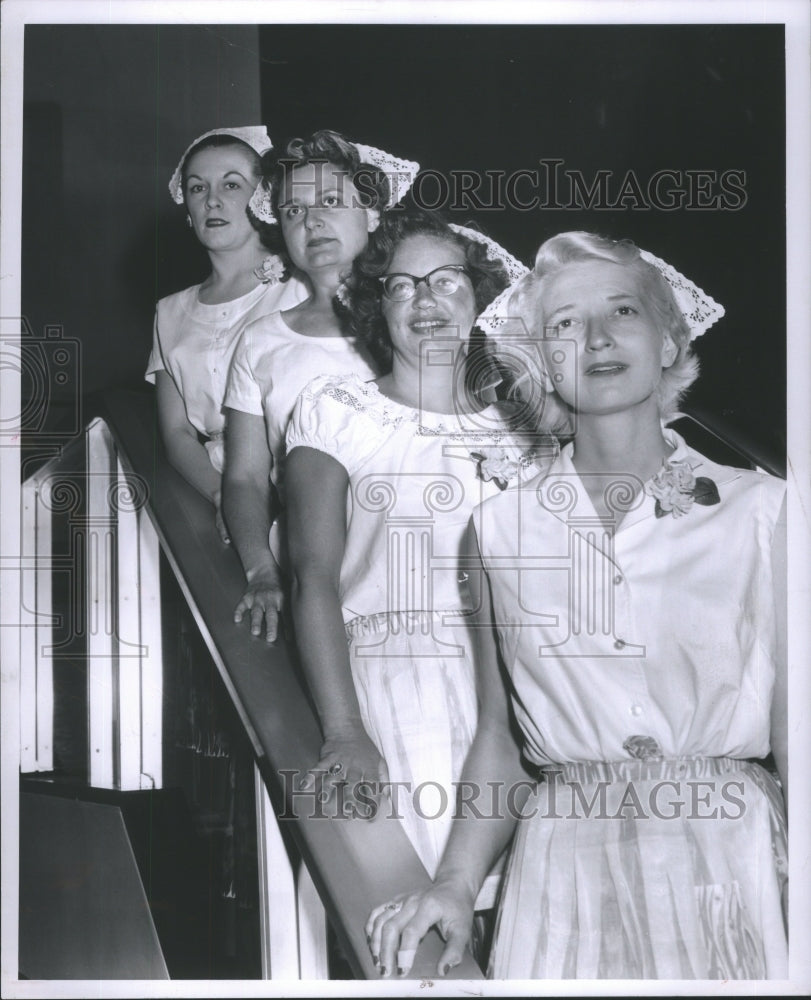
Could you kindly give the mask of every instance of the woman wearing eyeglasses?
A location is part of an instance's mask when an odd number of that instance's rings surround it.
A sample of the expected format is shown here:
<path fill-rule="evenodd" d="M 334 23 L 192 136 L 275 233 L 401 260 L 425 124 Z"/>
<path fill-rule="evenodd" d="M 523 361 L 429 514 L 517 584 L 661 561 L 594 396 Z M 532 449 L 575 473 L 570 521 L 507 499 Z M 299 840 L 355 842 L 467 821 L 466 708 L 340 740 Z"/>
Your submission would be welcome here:
<path fill-rule="evenodd" d="M 490 808 L 491 822 L 456 823 L 432 887 L 376 906 L 365 926 L 371 949 L 381 967 L 408 977 L 418 941 L 436 923 L 447 944 L 437 964 L 441 976 L 460 961 L 470 929 L 474 896 L 493 858 L 514 838 L 500 901 L 490 973 L 494 979 L 611 980 L 773 980 L 787 977 L 786 894 L 787 662 L 785 643 L 785 484 L 768 474 L 715 464 L 666 426 L 698 370 L 691 342 L 725 314 L 722 307 L 668 263 L 634 245 L 581 231 L 549 238 L 538 251 L 534 270 L 517 284 L 500 311 L 535 332 L 541 363 L 535 373 L 551 406 L 539 414 L 542 425 L 575 432 L 543 479 L 487 502 L 472 516 L 470 586 L 479 597 L 475 649 L 481 714 L 463 776 L 474 787 L 491 787 L 500 805 Z M 536 781 L 526 782 L 521 756 L 536 768 Z M 771 751 L 779 779 L 763 763 Z"/>
<path fill-rule="evenodd" d="M 324 745 L 308 780 L 344 785 L 344 800 L 361 811 L 388 780 L 387 808 L 399 818 L 428 872 L 433 875 L 444 846 L 455 805 L 455 787 L 475 729 L 477 711 L 468 625 L 472 607 L 459 548 L 472 507 L 532 469 L 529 435 L 515 432 L 515 409 L 500 403 L 485 404 L 476 388 L 488 370 L 474 319 L 508 281 L 504 261 L 521 267 L 495 244 L 468 237 L 429 212 L 389 212 L 356 262 L 348 285 L 352 322 L 358 336 L 379 357 L 384 375 L 370 382 L 356 376 L 316 377 L 300 396 L 287 433 L 286 488 L 293 613 L 301 661 L 321 719 Z"/>

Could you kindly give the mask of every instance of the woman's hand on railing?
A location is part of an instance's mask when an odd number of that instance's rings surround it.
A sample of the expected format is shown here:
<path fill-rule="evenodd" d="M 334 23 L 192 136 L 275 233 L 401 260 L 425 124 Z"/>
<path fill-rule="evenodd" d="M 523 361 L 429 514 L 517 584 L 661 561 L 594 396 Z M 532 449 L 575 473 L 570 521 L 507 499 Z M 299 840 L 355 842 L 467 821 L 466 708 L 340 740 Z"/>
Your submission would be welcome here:
<path fill-rule="evenodd" d="M 306 772 L 300 787 L 305 791 L 318 787 L 330 799 L 337 795 L 340 786 L 342 807 L 358 817 L 370 819 L 376 815 L 377 807 L 385 793 L 384 788 L 388 780 L 388 771 L 385 761 L 368 735 L 362 729 L 325 738 L 317 764 Z"/>
<path fill-rule="evenodd" d="M 267 565 L 247 572 L 248 585 L 234 611 L 234 623 L 241 623 L 245 614 L 249 614 L 251 634 L 260 637 L 264 621 L 265 638 L 268 643 L 275 642 L 282 625 L 282 614 L 284 603 L 284 594 L 280 573 L 277 567 Z"/>
<path fill-rule="evenodd" d="M 403 978 L 409 974 L 420 942 L 432 926 L 437 927 L 446 944 L 438 962 L 437 975 L 444 976 L 461 961 L 472 934 L 475 898 L 458 881 L 444 880 L 438 877 L 437 881 L 428 889 L 398 896 L 373 910 L 368 918 L 365 929 L 373 959 L 382 977 L 395 973 Z"/>

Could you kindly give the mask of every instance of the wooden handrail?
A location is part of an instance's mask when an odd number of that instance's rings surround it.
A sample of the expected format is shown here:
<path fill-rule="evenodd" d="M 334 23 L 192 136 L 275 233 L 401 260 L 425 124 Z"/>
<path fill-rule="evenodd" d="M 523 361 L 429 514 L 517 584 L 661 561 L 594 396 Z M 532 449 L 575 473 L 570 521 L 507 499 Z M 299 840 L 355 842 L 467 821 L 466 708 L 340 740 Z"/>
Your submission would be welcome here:
<path fill-rule="evenodd" d="M 219 540 L 211 506 L 169 465 L 160 442 L 154 398 L 144 391 L 108 391 L 87 401 L 90 414 L 101 417 L 109 427 L 125 469 L 141 476 L 148 489 L 147 510 L 168 560 L 254 748 L 262 774 L 279 813 L 305 812 L 298 818 L 284 821 L 307 865 L 356 978 L 380 978 L 365 943 L 364 924 L 370 909 L 397 894 L 429 885 L 430 880 L 399 823 L 382 814 L 374 820 L 321 818 L 291 799 L 292 784 L 282 773 L 304 770 L 318 759 L 321 737 L 316 717 L 283 642 L 270 646 L 233 622 L 233 610 L 243 591 L 244 577 L 236 552 Z M 443 945 L 438 933 L 431 931 L 420 946 L 412 970 L 412 979 L 433 979 Z M 483 979 L 482 973 L 472 956 L 468 955 L 448 978 Z"/>
<path fill-rule="evenodd" d="M 785 479 L 787 471 L 785 454 L 776 455 L 738 427 L 732 425 L 716 413 L 698 404 L 687 401 L 680 407 L 684 417 L 697 425 L 728 448 L 738 453 L 754 467 L 758 467 L 778 477 Z"/>

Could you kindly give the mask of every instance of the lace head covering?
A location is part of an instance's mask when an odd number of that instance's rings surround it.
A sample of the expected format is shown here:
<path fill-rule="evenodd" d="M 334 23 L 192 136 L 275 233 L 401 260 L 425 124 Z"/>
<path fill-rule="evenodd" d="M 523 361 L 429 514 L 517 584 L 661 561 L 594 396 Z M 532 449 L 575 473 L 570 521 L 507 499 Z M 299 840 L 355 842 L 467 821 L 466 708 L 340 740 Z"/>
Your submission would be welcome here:
<path fill-rule="evenodd" d="M 389 181 L 390 195 L 384 208 L 389 209 L 399 202 L 409 190 L 420 168 L 419 162 L 400 159 L 375 147 L 352 141 L 361 163 L 366 163 L 386 173 Z M 249 202 L 249 209 L 257 219 L 267 224 L 279 223 L 273 212 L 271 200 L 271 192 L 262 179 L 255 190 Z"/>
<path fill-rule="evenodd" d="M 175 204 L 183 204 L 182 176 L 185 162 L 189 154 L 195 146 L 203 140 L 216 135 L 230 136 L 242 141 L 255 151 L 260 157 L 273 147 L 265 126 L 243 126 L 245 127 L 220 128 L 209 131 L 197 137 L 187 148 L 184 152 L 169 182 L 169 192 Z"/>
<path fill-rule="evenodd" d="M 724 307 L 665 261 L 645 250 L 638 248 L 640 257 L 659 271 L 670 286 L 676 303 L 690 331 L 690 341 L 694 340 L 725 315 Z M 517 319 L 521 309 L 516 306 L 528 291 L 534 277 L 533 272 L 526 271 L 495 298 L 479 317 L 477 325 L 488 334 L 497 336 L 500 328 Z"/>
<path fill-rule="evenodd" d="M 664 277 L 670 286 L 677 305 L 691 332 L 691 341 L 702 335 L 711 326 L 725 315 L 724 307 L 665 261 L 645 250 L 640 249 L 640 257 L 655 267 Z"/>
<path fill-rule="evenodd" d="M 457 233 L 483 245 L 486 249 L 486 255 L 489 260 L 498 260 L 503 264 L 507 272 L 510 283 L 507 290 L 520 278 L 529 273 L 529 269 L 496 241 L 475 229 L 453 223 L 449 223 L 450 228 Z"/>

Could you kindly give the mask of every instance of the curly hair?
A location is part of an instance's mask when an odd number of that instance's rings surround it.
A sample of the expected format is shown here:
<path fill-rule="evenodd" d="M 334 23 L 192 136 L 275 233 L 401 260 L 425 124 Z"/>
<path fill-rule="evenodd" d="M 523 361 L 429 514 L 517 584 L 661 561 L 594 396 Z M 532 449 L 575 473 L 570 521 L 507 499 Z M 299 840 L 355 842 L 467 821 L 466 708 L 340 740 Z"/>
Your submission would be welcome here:
<path fill-rule="evenodd" d="M 544 278 L 556 273 L 568 264 L 596 260 L 606 261 L 627 267 L 637 277 L 641 291 L 657 320 L 659 332 L 671 338 L 678 351 L 672 366 L 663 369 L 656 391 L 658 407 L 663 423 L 672 420 L 677 413 L 680 400 L 699 374 L 699 363 L 691 347 L 691 331 L 675 300 L 671 287 L 658 269 L 641 257 L 639 248 L 629 240 L 615 240 L 589 232 L 574 231 L 559 234 L 545 241 L 538 250 L 533 270 L 518 283 L 510 299 L 508 312 L 522 319 L 530 331 L 542 327 L 541 294 Z M 552 390 L 546 412 L 543 429 L 563 431 L 565 422 L 560 417 L 566 408 Z"/>
<path fill-rule="evenodd" d="M 474 293 L 477 315 L 509 284 L 506 269 L 500 261 L 488 259 L 485 246 L 453 230 L 445 219 L 436 212 L 409 206 L 397 212 L 383 213 L 379 227 L 371 235 L 366 249 L 356 258 L 347 283 L 346 317 L 348 328 L 374 357 L 383 373 L 391 370 L 392 348 L 387 325 L 382 312 L 382 295 L 379 277 L 387 273 L 397 248 L 407 238 L 413 236 L 429 236 L 444 241 L 462 251 Z M 493 365 L 484 334 L 474 328 L 468 347 L 467 359 L 468 385 L 474 391 L 491 380 Z"/>
<path fill-rule="evenodd" d="M 281 147 L 272 149 L 264 154 L 261 161 L 262 182 L 265 188 L 270 190 L 272 210 L 275 216 L 279 219 L 279 197 L 281 189 L 295 168 L 309 164 L 329 164 L 346 173 L 357 191 L 359 207 L 383 210 L 388 203 L 391 190 L 389 180 L 385 172 L 379 168 L 361 160 L 356 146 L 342 134 L 331 130 L 317 130 L 308 137 L 290 139 Z M 275 225 L 263 228 L 279 229 Z"/>

